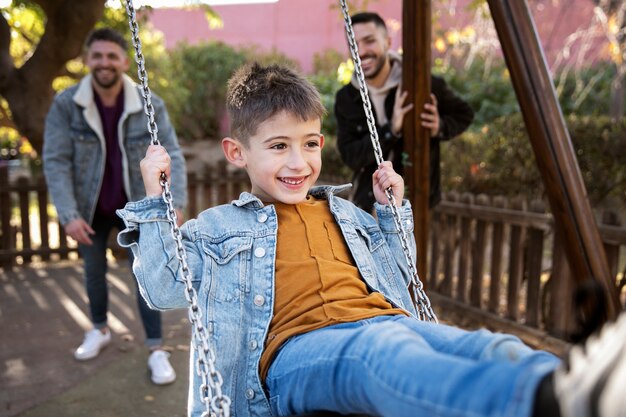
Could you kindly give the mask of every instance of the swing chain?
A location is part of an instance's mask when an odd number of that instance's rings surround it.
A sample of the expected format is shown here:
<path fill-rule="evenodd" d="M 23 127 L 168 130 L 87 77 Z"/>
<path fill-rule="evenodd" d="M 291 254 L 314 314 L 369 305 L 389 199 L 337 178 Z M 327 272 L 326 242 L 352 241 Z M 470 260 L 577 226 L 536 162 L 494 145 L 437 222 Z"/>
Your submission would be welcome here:
<path fill-rule="evenodd" d="M 173 199 L 167 177 L 162 173 L 160 183 L 163 189 L 162 197 L 167 205 L 167 217 L 171 227 L 171 233 L 176 245 L 177 255 L 185 287 L 185 296 L 189 304 L 188 313 L 192 328 L 192 338 L 191 343 L 197 355 L 196 362 L 196 372 L 202 382 L 199 389 L 200 399 L 204 406 L 202 417 L 229 417 L 231 399 L 222 393 L 223 378 L 215 367 L 216 357 L 208 341 L 207 330 L 202 323 L 202 313 L 198 304 L 197 292 L 193 286 L 191 272 L 188 265 L 186 252 L 183 244 L 182 235 L 177 223 L 177 215 L 173 203 Z M 142 53 L 141 44 L 138 34 L 139 31 L 134 7 L 131 0 L 124 0 L 136 56 L 135 60 L 138 66 L 138 76 L 141 82 L 144 105 L 144 110 L 148 118 L 148 127 L 153 145 L 160 145 L 157 135 L 158 130 L 154 117 L 154 110 L 151 100 L 151 94 L 148 84 L 148 75 L 145 69 L 145 59 Z"/>
<path fill-rule="evenodd" d="M 432 308 L 430 301 L 425 292 L 416 267 L 410 250 L 406 231 L 401 221 L 400 215 L 391 188 L 384 190 L 389 201 L 396 229 L 399 233 L 401 244 L 411 275 L 411 285 L 413 292 L 413 298 L 416 308 L 418 319 L 434 322 L 438 322 L 436 316 Z M 377 164 L 380 166 L 383 162 L 383 155 L 379 140 L 374 117 L 372 110 L 368 92 L 362 70 L 358 49 L 346 0 L 340 0 L 349 46 L 352 58 L 354 62 L 354 69 L 359 84 L 361 97 L 364 104 L 364 109 Z"/>

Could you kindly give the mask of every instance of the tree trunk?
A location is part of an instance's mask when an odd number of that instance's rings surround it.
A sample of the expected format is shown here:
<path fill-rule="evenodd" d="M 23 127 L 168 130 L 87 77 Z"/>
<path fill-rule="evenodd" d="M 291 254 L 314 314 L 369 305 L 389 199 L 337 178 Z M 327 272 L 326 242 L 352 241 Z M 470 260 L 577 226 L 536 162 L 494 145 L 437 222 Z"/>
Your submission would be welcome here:
<path fill-rule="evenodd" d="M 55 78 L 62 73 L 66 62 L 80 55 L 85 37 L 103 15 L 105 0 L 83 0 L 78 2 L 70 0 L 39 0 L 34 2 L 42 8 L 46 15 L 47 20 L 44 33 L 33 54 L 20 68 L 16 68 L 9 51 L 11 41 L 9 24 L 0 14 L 0 94 L 7 102 L 11 111 L 13 120 L 20 134 L 27 138 L 39 155 L 43 147 L 43 134 L 45 118 L 54 94 L 52 83 Z"/>

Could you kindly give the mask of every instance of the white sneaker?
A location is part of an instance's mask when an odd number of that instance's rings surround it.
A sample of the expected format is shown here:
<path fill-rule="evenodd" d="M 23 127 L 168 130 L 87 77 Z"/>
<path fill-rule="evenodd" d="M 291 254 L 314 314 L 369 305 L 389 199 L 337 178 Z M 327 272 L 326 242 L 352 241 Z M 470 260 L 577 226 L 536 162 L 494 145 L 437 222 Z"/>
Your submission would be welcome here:
<path fill-rule="evenodd" d="M 626 313 L 622 313 L 616 322 L 604 326 L 599 335 L 590 337 L 583 345 L 574 347 L 571 351 L 568 359 L 561 368 L 556 371 L 554 378 L 555 390 L 563 417 L 588 417 L 592 416 L 609 417 L 626 417 L 626 398 L 624 387 L 626 380 Z"/>
<path fill-rule="evenodd" d="M 168 359 L 170 355 L 169 353 L 162 350 L 155 350 L 150 355 L 148 361 L 148 367 L 151 372 L 151 379 L 154 384 L 161 385 L 168 384 L 174 382 L 176 378 L 175 372 Z"/>
<path fill-rule="evenodd" d="M 82 361 L 94 358 L 100 353 L 101 349 L 110 343 L 111 339 L 111 332 L 106 328 L 104 333 L 98 329 L 93 329 L 85 333 L 84 341 L 76 350 L 74 354 L 75 358 Z"/>

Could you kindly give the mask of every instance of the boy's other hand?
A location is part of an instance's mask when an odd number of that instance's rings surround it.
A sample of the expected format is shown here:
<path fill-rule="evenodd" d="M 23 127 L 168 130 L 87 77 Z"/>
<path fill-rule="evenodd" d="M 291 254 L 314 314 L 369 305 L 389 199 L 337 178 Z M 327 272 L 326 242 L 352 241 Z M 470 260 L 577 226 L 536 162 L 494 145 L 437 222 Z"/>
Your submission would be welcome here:
<path fill-rule="evenodd" d="M 170 158 L 164 147 L 157 145 L 150 145 L 146 152 L 146 156 L 140 161 L 140 168 L 147 197 L 160 196 L 162 193 L 162 188 L 160 182 L 161 174 L 164 172 L 168 179 L 170 176 Z"/>
<path fill-rule="evenodd" d="M 377 202 L 381 204 L 388 205 L 389 201 L 386 195 L 385 190 L 390 187 L 392 188 L 392 192 L 396 202 L 396 206 L 400 206 L 402 203 L 404 192 L 404 182 L 402 176 L 395 172 L 390 161 L 384 161 L 374 173 L 373 176 L 373 191 Z"/>

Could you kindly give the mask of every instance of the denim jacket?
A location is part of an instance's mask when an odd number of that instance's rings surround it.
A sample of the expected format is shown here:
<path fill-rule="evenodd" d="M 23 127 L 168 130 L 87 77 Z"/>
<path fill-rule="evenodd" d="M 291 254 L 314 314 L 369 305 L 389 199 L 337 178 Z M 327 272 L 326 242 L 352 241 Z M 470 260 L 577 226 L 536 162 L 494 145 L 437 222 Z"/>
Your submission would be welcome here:
<path fill-rule="evenodd" d="M 223 377 L 222 391 L 232 399 L 231 416 L 271 416 L 270 405 L 259 376 L 259 362 L 273 313 L 275 259 L 278 221 L 274 205 L 264 205 L 255 195 L 245 192 L 230 204 L 208 209 L 182 226 L 181 231 L 204 323 L 209 333 L 210 343 L 216 354 L 216 367 Z M 335 194 L 347 187 L 322 186 L 313 188 L 310 193 L 315 197 L 328 199 L 330 209 L 342 232 L 361 275 L 371 290 L 381 292 L 394 306 L 402 308 L 414 315 L 415 311 L 407 287 L 411 278 L 389 206 L 376 204 L 378 222 L 370 215 Z M 128 205 L 117 212 L 127 226 L 118 236 L 118 243 L 131 248 L 136 258 L 133 267 L 142 294 L 152 308 L 161 309 L 183 308 L 188 306 L 176 252 L 176 246 L 166 219 L 166 207 L 161 198 L 148 198 Z M 199 396 L 200 379 L 192 366 L 190 374 L 189 416 L 200 416 L 203 411 Z M 410 204 L 406 199 L 399 211 L 407 233 L 411 238 L 410 248 L 415 254 L 415 242 L 412 237 L 413 223 Z M 192 348 L 192 363 L 195 364 L 195 353 Z"/>
<path fill-rule="evenodd" d="M 56 207 L 60 222 L 64 224 L 81 217 L 91 224 L 99 196 L 104 174 L 106 147 L 100 116 L 93 97 L 92 76 L 87 74 L 80 83 L 65 90 L 56 96 L 47 116 L 45 126 L 43 155 L 44 171 L 49 191 Z M 151 138 L 147 128 L 148 120 L 143 109 L 143 101 L 139 87 L 128 76 L 124 75 L 124 111 L 118 124 L 118 134 L 122 156 L 124 189 L 129 202 L 142 199 L 145 195 L 139 164 L 151 142 Z M 172 160 L 171 187 L 175 206 L 180 209 L 186 205 L 186 175 L 185 162 L 163 101 L 156 96 L 152 95 L 159 140 L 167 150 Z"/>

